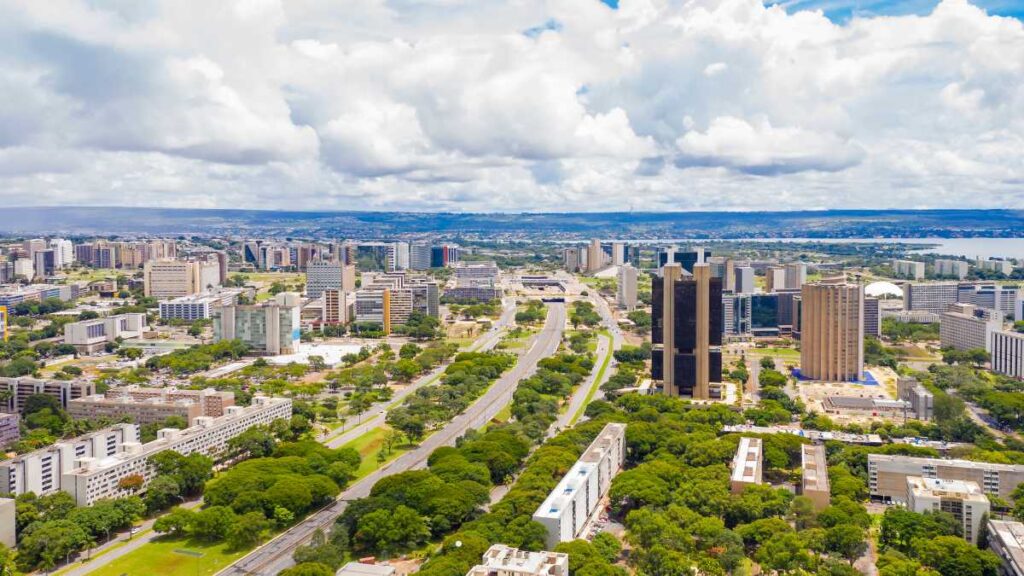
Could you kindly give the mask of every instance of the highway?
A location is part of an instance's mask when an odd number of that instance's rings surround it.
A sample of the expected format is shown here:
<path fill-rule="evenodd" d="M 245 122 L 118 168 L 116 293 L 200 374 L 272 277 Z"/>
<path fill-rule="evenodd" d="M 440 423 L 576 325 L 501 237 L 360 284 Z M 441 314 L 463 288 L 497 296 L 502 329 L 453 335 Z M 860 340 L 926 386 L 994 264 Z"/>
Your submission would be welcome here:
<path fill-rule="evenodd" d="M 384 425 L 388 408 L 397 405 L 405 398 L 421 387 L 436 380 L 445 370 L 450 363 L 446 362 L 433 370 L 417 379 L 409 385 L 394 394 L 389 400 L 378 402 L 370 406 L 367 410 L 355 417 L 357 425 L 344 431 L 320 440 L 327 446 L 331 448 L 338 448 L 361 436 L 369 431 Z M 493 349 L 500 341 L 507 327 L 513 323 L 516 310 L 515 298 L 506 298 L 503 303 L 504 307 L 501 316 L 488 332 L 480 336 L 467 351 L 485 351 Z"/>
<path fill-rule="evenodd" d="M 415 449 L 402 455 L 389 464 L 358 481 L 342 493 L 336 502 L 314 513 L 295 526 L 218 573 L 222 576 L 239 576 L 248 575 L 271 576 L 293 565 L 292 554 L 297 547 L 308 541 L 317 529 L 327 530 L 344 511 L 348 501 L 368 496 L 374 484 L 383 477 L 424 466 L 429 455 L 438 447 L 454 444 L 455 440 L 469 429 L 478 428 L 490 420 L 510 402 L 517 383 L 534 372 L 539 361 L 555 352 L 561 340 L 566 318 L 565 304 L 554 303 L 549 306 L 544 328 L 534 337 L 532 346 L 519 359 L 516 365 L 499 378 L 486 392 L 463 413 L 453 419 L 447 426 L 428 437 Z"/>

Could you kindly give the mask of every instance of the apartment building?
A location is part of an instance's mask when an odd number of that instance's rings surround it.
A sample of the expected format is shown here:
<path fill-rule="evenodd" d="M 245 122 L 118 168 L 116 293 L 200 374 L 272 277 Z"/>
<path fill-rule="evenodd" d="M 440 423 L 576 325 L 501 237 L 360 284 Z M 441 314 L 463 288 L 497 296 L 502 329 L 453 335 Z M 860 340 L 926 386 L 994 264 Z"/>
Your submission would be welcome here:
<path fill-rule="evenodd" d="M 629 312 L 635 311 L 637 304 L 637 298 L 638 270 L 631 265 L 627 264 L 619 265 L 618 273 L 617 294 L 617 303 L 620 308 Z"/>
<path fill-rule="evenodd" d="M 1014 285 L 1000 285 L 992 283 L 985 283 L 981 284 L 958 284 L 958 303 L 971 304 L 979 308 L 985 308 L 999 311 L 1005 317 L 1015 317 L 1019 295 L 1019 287 Z"/>
<path fill-rule="evenodd" d="M 811 499 L 816 510 L 820 511 L 830 505 L 830 487 L 827 466 L 826 454 L 824 445 L 804 444 L 801 448 L 802 475 L 801 484 L 801 494 Z"/>
<path fill-rule="evenodd" d="M 117 454 L 124 445 L 139 442 L 139 427 L 133 424 L 119 424 L 68 440 L 58 442 L 47 448 L 20 455 L 0 463 L 0 490 L 17 496 L 31 491 L 39 496 L 55 493 L 63 488 L 63 475 L 74 468 L 77 460 L 83 458 L 105 458 Z"/>
<path fill-rule="evenodd" d="M 169 300 L 159 302 L 159 315 L 161 319 L 178 319 L 188 321 L 192 321 L 211 318 L 211 312 L 214 307 L 219 306 L 233 305 L 237 303 L 240 296 L 247 291 L 242 289 L 222 288 L 212 292 L 206 292 L 193 295 L 183 296 Z"/>
<path fill-rule="evenodd" d="M 560 542 L 571 541 L 581 536 L 590 519 L 598 509 L 600 501 L 608 491 L 612 480 L 622 468 L 625 455 L 625 424 L 609 423 L 602 430 L 536 511 L 533 515 L 533 520 L 543 524 L 547 530 L 546 544 L 552 549 Z"/>
<path fill-rule="evenodd" d="M 215 261 L 187 261 L 167 259 L 146 261 L 144 267 L 144 292 L 146 296 L 150 296 L 160 299 L 169 299 L 196 294 L 206 291 L 210 291 L 221 285 L 220 265 Z"/>
<path fill-rule="evenodd" d="M 17 413 L 12 413 L 0 412 L 0 448 L 7 446 L 20 439 L 19 417 Z"/>
<path fill-rule="evenodd" d="M 786 288 L 786 269 L 783 267 L 770 267 L 765 270 L 765 277 L 766 285 L 765 292 L 772 293 Z"/>
<path fill-rule="evenodd" d="M 1008 331 L 996 331 L 991 334 L 991 367 L 994 372 L 1020 379 L 1024 379 L 1024 334 Z"/>
<path fill-rule="evenodd" d="M 125 398 L 141 401 L 156 399 L 163 401 L 188 401 L 200 406 L 200 416 L 215 417 L 222 416 L 228 407 L 235 405 L 234 393 L 230 391 L 219 391 L 213 388 L 208 388 L 199 390 L 189 389 L 180 389 L 174 386 L 159 388 L 129 385 L 111 388 L 105 393 L 105 397 L 110 399 Z"/>
<path fill-rule="evenodd" d="M 989 520 L 988 527 L 988 540 L 990 550 L 1000 558 L 1001 564 L 1001 574 L 1008 576 L 1024 576 L 1024 526 L 1021 522 L 1002 520 Z"/>
<path fill-rule="evenodd" d="M 934 478 L 907 477 L 907 508 L 915 512 L 945 512 L 951 514 L 961 526 L 964 539 L 976 545 L 982 522 L 990 510 L 990 502 L 976 482 L 957 480 L 946 480 Z"/>
<path fill-rule="evenodd" d="M 300 298 L 298 294 L 290 293 L 276 294 L 273 300 L 254 305 L 238 305 L 216 306 L 211 313 L 213 323 L 214 341 L 238 339 L 248 344 L 254 353 L 268 355 L 290 354 L 295 352 L 300 341 Z"/>
<path fill-rule="evenodd" d="M 330 325 L 341 325 L 348 324 L 350 320 L 348 298 L 348 292 L 336 289 L 324 289 L 322 293 L 323 305 L 323 310 L 322 319 L 323 323 Z"/>
<path fill-rule="evenodd" d="M 571 247 L 563 249 L 563 266 L 565 270 L 571 273 L 580 272 L 583 268 L 581 260 L 580 248 L 576 247 Z"/>
<path fill-rule="evenodd" d="M 319 298 L 325 290 L 331 289 L 346 292 L 353 292 L 356 288 L 356 268 L 354 264 L 344 264 L 340 262 L 313 262 L 308 265 L 306 269 L 307 280 L 306 285 L 306 295 L 312 299 Z"/>
<path fill-rule="evenodd" d="M 139 425 L 158 424 L 173 416 L 182 418 L 185 422 L 190 423 L 201 414 L 200 406 L 194 402 L 186 400 L 165 400 L 157 398 L 138 400 L 126 396 L 109 398 L 103 395 L 94 395 L 69 401 L 68 412 L 73 419 L 93 419 L 106 418 L 117 420 L 125 417 L 130 418 L 132 422 Z"/>
<path fill-rule="evenodd" d="M 992 334 L 1000 331 L 1002 327 L 1001 315 L 992 309 L 979 308 L 971 304 L 952 304 L 948 310 L 940 315 L 940 340 L 942 348 L 953 348 L 959 350 L 982 349 L 991 351 Z"/>
<path fill-rule="evenodd" d="M 290 418 L 292 413 L 292 400 L 285 398 L 274 398 L 255 396 L 248 407 L 232 406 L 228 408 L 225 415 L 218 418 L 198 417 L 192 426 L 184 430 L 164 429 L 159 431 L 157 439 L 146 444 L 132 443 L 123 445 L 122 450 L 106 456 L 88 456 L 75 459 L 73 468 L 62 474 L 61 489 L 75 497 L 78 506 L 88 506 L 101 499 L 126 496 L 127 492 L 119 487 L 119 481 L 127 476 L 141 475 L 146 485 L 153 476 L 150 457 L 165 450 L 173 450 L 184 455 L 198 452 L 217 459 L 226 450 L 228 441 L 253 426 L 268 425 L 275 420 Z"/>
<path fill-rule="evenodd" d="M 1005 501 L 1012 501 L 1011 495 L 1014 489 L 1024 481 L 1024 465 L 1013 465 L 982 462 L 913 457 L 898 455 L 868 454 L 869 491 L 871 496 L 887 501 L 906 503 L 906 477 L 934 478 L 944 480 L 958 480 L 975 482 L 985 494 L 997 496 Z"/>
<path fill-rule="evenodd" d="M 900 376 L 897 381 L 897 398 L 908 403 L 913 414 L 916 419 L 927 421 L 932 419 L 934 415 L 934 396 L 927 388 L 913 377 L 905 376 Z"/>
<path fill-rule="evenodd" d="M 806 378 L 825 381 L 860 381 L 863 372 L 864 310 L 863 288 L 859 284 L 846 283 L 842 277 L 803 285 L 800 304 L 801 374 Z"/>
<path fill-rule="evenodd" d="M 545 551 L 535 552 L 521 550 L 501 544 L 494 544 L 484 553 L 481 564 L 470 569 L 466 576 L 569 576 L 569 554 Z"/>
<path fill-rule="evenodd" d="M 149 329 L 146 313 L 125 313 L 122 314 L 70 323 L 64 325 L 64 342 L 74 346 L 81 354 L 90 354 L 103 350 L 107 343 L 115 342 L 118 338 L 125 339 L 136 338 Z"/>
<path fill-rule="evenodd" d="M 50 396 L 58 400 L 63 408 L 66 408 L 70 400 L 94 394 L 95 390 L 93 383 L 85 381 L 65 381 L 38 379 L 30 377 L 0 377 L 0 390 L 5 390 L 7 398 L 4 412 L 23 413 L 28 397 L 40 394 Z"/>
<path fill-rule="evenodd" d="M 902 278 L 908 278 L 914 280 L 922 280 L 925 276 L 925 263 L 908 260 L 893 260 L 891 266 L 895 276 Z"/>
<path fill-rule="evenodd" d="M 959 280 L 963 280 L 969 272 L 969 266 L 967 262 L 959 260 L 945 259 L 937 259 L 934 261 L 935 275 L 941 277 L 954 277 Z"/>
<path fill-rule="evenodd" d="M 1010 275 L 1013 270 L 1013 266 L 1010 261 L 1001 259 L 983 259 L 979 258 L 976 262 L 976 266 L 981 270 L 989 272 L 993 272 L 1004 275 Z"/>
<path fill-rule="evenodd" d="M 958 302 L 958 283 L 906 283 L 902 285 L 904 310 L 926 312 L 938 315 L 945 311 L 952 304 Z"/>

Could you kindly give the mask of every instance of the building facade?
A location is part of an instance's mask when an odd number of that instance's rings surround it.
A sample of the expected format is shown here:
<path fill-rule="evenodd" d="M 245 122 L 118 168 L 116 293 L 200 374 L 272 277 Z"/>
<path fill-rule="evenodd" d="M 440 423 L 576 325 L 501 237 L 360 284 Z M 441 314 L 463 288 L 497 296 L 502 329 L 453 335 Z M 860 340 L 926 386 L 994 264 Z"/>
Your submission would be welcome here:
<path fill-rule="evenodd" d="M 149 330 L 146 313 L 125 313 L 122 314 L 70 323 L 64 325 L 64 342 L 74 346 L 80 353 L 90 354 L 103 350 L 107 343 L 114 343 L 118 338 L 125 339 L 140 337 L 144 331 Z"/>
<path fill-rule="evenodd" d="M 925 276 L 925 263 L 909 260 L 892 260 L 892 268 L 895 276 L 902 278 L 908 278 L 914 280 L 922 280 Z"/>
<path fill-rule="evenodd" d="M 935 275 L 939 277 L 951 277 L 959 280 L 963 280 L 969 272 L 969 266 L 967 262 L 959 260 L 945 259 L 937 259 L 934 261 Z"/>
<path fill-rule="evenodd" d="M 983 349 L 990 352 L 993 334 L 1000 331 L 1002 327 L 1001 315 L 993 310 L 982 308 L 969 304 L 954 304 L 945 312 L 940 315 L 940 340 L 942 348 L 952 348 L 960 350 Z"/>
<path fill-rule="evenodd" d="M 167 259 L 146 261 L 144 265 L 144 295 L 162 299 L 168 299 L 192 295 L 206 291 L 210 291 L 221 285 L 221 276 L 218 261 L 186 261 Z"/>
<path fill-rule="evenodd" d="M 356 288 L 356 268 L 354 264 L 345 264 L 338 262 L 311 262 L 306 269 L 307 280 L 306 285 L 306 293 L 309 298 L 314 299 L 319 298 L 324 290 L 331 289 L 346 292 L 354 292 Z"/>
<path fill-rule="evenodd" d="M 70 400 L 94 394 L 95 388 L 93 382 L 83 381 L 67 381 L 38 379 L 30 377 L 0 377 L 0 390 L 6 390 L 6 406 L 4 411 L 23 413 L 28 397 L 39 394 L 49 396 L 58 400 L 65 410 Z"/>
<path fill-rule="evenodd" d="M 635 311 L 637 304 L 637 295 L 638 273 L 636 268 L 629 264 L 624 264 L 619 266 L 618 273 L 617 296 L 617 303 L 620 308 L 629 312 Z"/>
<path fill-rule="evenodd" d="M 663 382 L 664 392 L 671 396 L 687 396 L 697 399 L 710 399 L 710 382 L 721 382 L 721 347 L 723 330 L 722 296 L 721 279 L 711 277 L 710 270 L 706 264 L 694 264 L 694 274 L 684 275 L 684 268 L 678 264 L 668 264 L 662 268 L 662 277 L 655 276 L 652 282 L 652 378 Z"/>
<path fill-rule="evenodd" d="M 215 307 L 212 313 L 214 341 L 238 339 L 248 344 L 254 353 L 270 355 L 290 354 L 296 352 L 300 339 L 300 300 L 298 294 L 290 293 L 279 293 L 270 301 L 256 305 L 232 305 Z"/>
<path fill-rule="evenodd" d="M 470 569 L 466 576 L 569 576 L 569 554 L 544 551 L 536 552 L 521 550 L 500 544 L 494 544 L 483 555 L 482 563 Z"/>
<path fill-rule="evenodd" d="M 853 381 L 861 379 L 863 372 L 864 309 L 863 290 L 860 285 L 847 283 L 841 278 L 803 285 L 800 306 L 801 375 L 806 378 L 824 381 Z"/>
<path fill-rule="evenodd" d="M 804 444 L 801 448 L 801 463 L 802 475 L 800 492 L 812 501 L 816 510 L 820 511 L 830 506 L 830 489 L 825 446 L 818 444 Z"/>
<path fill-rule="evenodd" d="M 991 369 L 996 372 L 1019 379 L 1024 379 L 1024 334 L 1008 331 L 994 331 L 991 336 Z"/>
<path fill-rule="evenodd" d="M 907 508 L 917 513 L 932 512 L 944 512 L 952 515 L 960 525 L 964 539 L 976 545 L 981 527 L 990 510 L 990 502 L 976 482 L 953 480 L 946 480 L 934 478 L 907 477 Z"/>
<path fill-rule="evenodd" d="M 958 480 L 975 482 L 985 494 L 995 496 L 1007 501 L 1012 501 L 1011 495 L 1015 488 L 1024 481 L 1024 465 L 1013 465 L 971 461 L 913 457 L 898 455 L 868 454 L 869 491 L 871 496 L 884 500 L 900 503 L 906 503 L 906 479 L 913 476 L 946 480 Z"/>
<path fill-rule="evenodd" d="M 761 438 L 741 437 L 736 453 L 732 461 L 730 483 L 730 489 L 733 494 L 741 494 L 747 486 L 762 483 L 762 442 Z"/>

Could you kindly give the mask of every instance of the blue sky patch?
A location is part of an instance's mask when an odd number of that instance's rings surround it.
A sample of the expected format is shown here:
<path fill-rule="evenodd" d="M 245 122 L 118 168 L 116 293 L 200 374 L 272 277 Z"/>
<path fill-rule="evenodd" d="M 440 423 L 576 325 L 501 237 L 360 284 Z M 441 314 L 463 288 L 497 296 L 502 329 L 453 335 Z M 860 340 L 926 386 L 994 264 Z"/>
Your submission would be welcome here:
<path fill-rule="evenodd" d="M 529 28 L 521 32 L 526 36 L 532 38 L 536 38 L 546 31 L 553 31 L 557 32 L 562 30 L 563 26 L 560 22 L 552 18 L 540 25 Z"/>
<path fill-rule="evenodd" d="M 927 15 L 938 5 L 938 0 L 783 0 L 781 1 L 766 1 L 765 5 L 780 5 L 790 13 L 803 10 L 821 10 L 832 21 L 842 23 L 856 17 L 915 15 Z M 973 4 L 985 10 L 990 14 L 1024 19 L 1024 3 L 1019 0 L 972 0 Z"/>
<path fill-rule="evenodd" d="M 602 3 L 608 6 L 613 9 L 618 9 L 619 5 L 619 0 L 600 0 Z"/>

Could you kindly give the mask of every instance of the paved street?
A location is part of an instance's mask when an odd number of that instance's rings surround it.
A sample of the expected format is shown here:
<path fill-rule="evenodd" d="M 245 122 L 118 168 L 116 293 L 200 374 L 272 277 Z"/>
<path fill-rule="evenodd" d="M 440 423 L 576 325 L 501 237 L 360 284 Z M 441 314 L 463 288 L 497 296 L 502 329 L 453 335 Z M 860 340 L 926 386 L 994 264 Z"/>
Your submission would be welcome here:
<path fill-rule="evenodd" d="M 566 318 L 565 305 L 560 303 L 550 304 L 544 328 L 535 337 L 529 350 L 519 358 L 518 363 L 495 382 L 484 395 L 444 428 L 425 439 L 416 449 L 404 454 L 389 464 L 365 477 L 340 495 L 338 501 L 313 514 L 300 523 L 219 573 L 225 576 L 260 575 L 271 576 L 292 565 L 292 554 L 298 546 L 308 541 L 316 530 L 329 528 L 351 500 L 367 496 L 375 483 L 385 476 L 424 466 L 429 455 L 438 447 L 454 444 L 455 440 L 470 428 L 478 428 L 491 419 L 510 401 L 517 383 L 534 372 L 539 361 L 556 350 L 561 340 Z"/>

